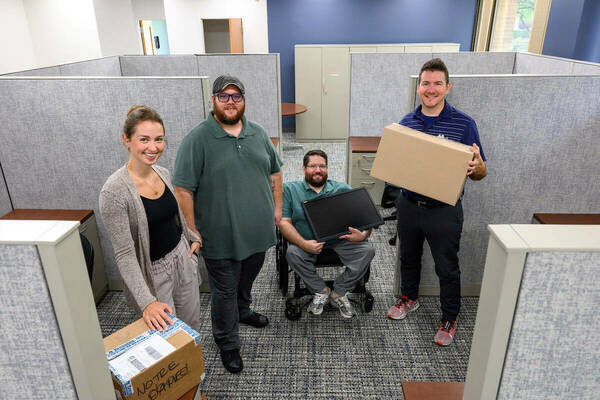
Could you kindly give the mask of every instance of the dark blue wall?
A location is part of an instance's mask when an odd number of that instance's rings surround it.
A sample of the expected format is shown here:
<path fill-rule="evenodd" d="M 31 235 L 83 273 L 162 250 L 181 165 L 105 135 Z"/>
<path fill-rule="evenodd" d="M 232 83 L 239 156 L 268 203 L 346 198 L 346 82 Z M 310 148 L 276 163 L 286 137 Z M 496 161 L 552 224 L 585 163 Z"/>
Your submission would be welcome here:
<path fill-rule="evenodd" d="M 594 62 L 600 62 L 600 0 L 552 0 L 550 12 L 542 54 Z"/>
<path fill-rule="evenodd" d="M 268 0 L 267 7 L 269 51 L 273 53 L 280 53 L 281 71 L 282 101 L 293 102 L 295 97 L 294 80 L 294 44 L 384 43 L 421 42 L 448 42 L 461 43 L 460 51 L 469 51 L 471 46 L 477 0 L 454 0 L 450 1 L 432 0 Z M 284 128 L 293 127 L 293 118 L 284 118 Z"/>
<path fill-rule="evenodd" d="M 542 54 L 560 57 L 573 58 L 574 53 L 577 40 L 577 34 L 581 21 L 585 0 L 552 0 L 548 21 Z"/>
<path fill-rule="evenodd" d="M 575 47 L 574 58 L 577 59 L 593 62 L 600 63 L 600 1 L 596 0 L 586 0 L 582 15 L 581 22 L 579 29 L 576 46 Z"/>

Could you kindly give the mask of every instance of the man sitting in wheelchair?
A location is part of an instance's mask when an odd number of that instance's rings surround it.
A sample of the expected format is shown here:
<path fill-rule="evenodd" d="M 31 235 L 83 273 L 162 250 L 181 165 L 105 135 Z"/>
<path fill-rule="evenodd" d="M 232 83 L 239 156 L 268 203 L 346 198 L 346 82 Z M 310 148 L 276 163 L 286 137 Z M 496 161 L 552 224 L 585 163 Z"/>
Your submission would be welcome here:
<path fill-rule="evenodd" d="M 286 258 L 290 266 L 301 278 L 307 287 L 314 295 L 313 300 L 306 311 L 319 316 L 328 300 L 338 308 L 342 317 L 351 319 L 356 313 L 347 296 L 350 291 L 354 289 L 358 282 L 366 273 L 369 265 L 375 254 L 374 247 L 367 241 L 372 229 L 362 231 L 349 227 L 350 233 L 327 242 L 316 242 L 302 207 L 302 202 L 322 196 L 343 192 L 352 189 L 348 184 L 327 179 L 327 154 L 320 150 L 311 150 L 304 156 L 302 169 L 305 176 L 305 181 L 287 182 L 283 184 L 283 210 L 281 222 L 278 226 L 282 234 L 289 243 Z M 315 261 L 324 248 L 330 248 L 335 251 L 346 268 L 333 282 L 333 291 L 316 272 Z"/>

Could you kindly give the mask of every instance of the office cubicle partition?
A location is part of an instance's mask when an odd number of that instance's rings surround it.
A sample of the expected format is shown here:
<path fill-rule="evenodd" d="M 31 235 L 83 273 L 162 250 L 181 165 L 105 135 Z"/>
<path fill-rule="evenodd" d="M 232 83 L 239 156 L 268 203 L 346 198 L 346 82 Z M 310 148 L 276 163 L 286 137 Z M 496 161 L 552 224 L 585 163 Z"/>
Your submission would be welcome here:
<path fill-rule="evenodd" d="M 151 56 L 125 55 L 119 57 L 121 66 L 122 76 L 192 76 L 207 75 L 199 73 L 195 55 L 165 55 Z"/>
<path fill-rule="evenodd" d="M 119 58 L 118 56 L 113 56 L 66 64 L 64 64 L 59 66 L 60 72 L 60 76 L 94 76 L 98 77 L 105 76 L 122 76 Z"/>
<path fill-rule="evenodd" d="M 598 382 L 597 363 L 600 352 L 596 343 L 598 327 L 597 309 L 600 281 L 598 270 L 600 266 L 600 227 L 592 225 L 493 225 L 489 227 L 490 234 L 485 269 L 464 390 L 464 400 L 496 399 L 589 399 L 597 397 Z"/>
<path fill-rule="evenodd" d="M 433 57 L 439 57 L 443 59 L 451 74 L 512 74 L 514 65 L 515 53 L 465 52 L 452 53 L 389 54 L 351 54 L 351 76 L 349 136 L 381 136 L 383 127 L 393 122 L 397 122 L 412 109 L 412 96 L 415 90 L 410 85 L 409 76 L 418 74 L 422 65 Z"/>
<path fill-rule="evenodd" d="M 93 209 L 98 215 L 98 195 L 103 184 L 109 175 L 124 164 L 128 156 L 121 139 L 122 126 L 130 105 L 145 104 L 158 110 L 164 121 L 168 147 L 158 163 L 172 170 L 177 149 L 183 137 L 191 128 L 206 118 L 208 80 L 202 77 L 174 78 L 109 77 L 105 78 L 55 78 L 0 78 L 0 120 L 2 124 L 0 131 L 0 159 L 15 208 L 74 209 Z M 106 270 L 113 289 L 112 281 L 120 279 L 114 261 L 113 251 L 100 218 L 99 233 L 103 249 Z"/>
<path fill-rule="evenodd" d="M 78 230 L 79 221 L 16 221 L 0 220 L 0 320 L 1 324 L 0 359 L 2 398 L 11 399 L 103 399 L 114 398 L 114 393 L 101 339 L 100 327 L 91 291 L 87 284 L 88 278 Z"/>
<path fill-rule="evenodd" d="M 574 75 L 600 75 L 600 64 L 568 59 L 564 58 L 554 57 L 530 53 L 516 53 L 514 74 L 551 74 Z"/>

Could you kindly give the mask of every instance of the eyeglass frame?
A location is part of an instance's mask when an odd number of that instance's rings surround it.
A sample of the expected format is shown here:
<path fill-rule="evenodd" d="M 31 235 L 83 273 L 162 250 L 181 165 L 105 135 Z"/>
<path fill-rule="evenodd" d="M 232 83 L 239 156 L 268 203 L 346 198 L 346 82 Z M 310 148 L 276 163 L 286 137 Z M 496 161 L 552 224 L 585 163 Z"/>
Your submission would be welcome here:
<path fill-rule="evenodd" d="M 243 94 L 239 93 L 230 93 L 218 92 L 220 93 L 215 93 L 213 96 L 221 103 L 228 103 L 230 99 L 235 103 L 240 103 L 244 101 L 245 97 Z M 224 101 L 219 97 L 222 96 L 227 96 L 227 99 Z M 240 96 L 240 100 L 236 101 L 233 96 Z"/>
<path fill-rule="evenodd" d="M 318 168 L 319 169 L 323 170 L 328 169 L 328 165 L 326 164 L 309 164 L 305 166 L 307 167 L 305 168 L 311 169 L 313 170 Z"/>

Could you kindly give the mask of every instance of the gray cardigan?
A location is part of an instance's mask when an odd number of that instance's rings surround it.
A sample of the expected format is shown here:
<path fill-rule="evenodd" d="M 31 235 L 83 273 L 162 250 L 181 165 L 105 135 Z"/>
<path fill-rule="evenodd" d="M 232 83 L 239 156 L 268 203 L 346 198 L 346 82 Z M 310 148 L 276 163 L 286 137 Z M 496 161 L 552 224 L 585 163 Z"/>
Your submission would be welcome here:
<path fill-rule="evenodd" d="M 116 263 L 124 282 L 126 299 L 131 307 L 141 313 L 147 305 L 156 300 L 154 286 L 148 269 L 151 264 L 149 245 L 149 229 L 145 209 L 137 189 L 125 166 L 123 166 L 111 175 L 104 184 L 99 197 L 99 207 L 102 220 L 108 232 L 115 254 Z M 199 237 L 187 227 L 181 208 L 178 207 L 178 214 L 176 222 L 181 228 L 186 239 L 192 242 L 199 241 Z M 174 192 L 170 179 L 169 171 L 162 167 L 154 165 L 153 168 L 171 191 Z"/>

